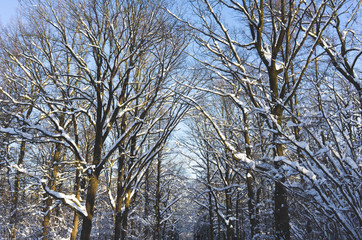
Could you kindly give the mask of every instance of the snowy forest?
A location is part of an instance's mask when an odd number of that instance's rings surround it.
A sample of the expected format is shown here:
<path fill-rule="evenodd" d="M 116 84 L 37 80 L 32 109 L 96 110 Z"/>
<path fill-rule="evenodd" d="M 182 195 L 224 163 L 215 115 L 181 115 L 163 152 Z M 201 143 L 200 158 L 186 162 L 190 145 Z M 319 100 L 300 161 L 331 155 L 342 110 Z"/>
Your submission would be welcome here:
<path fill-rule="evenodd" d="M 353 240 L 362 239 L 362 56 L 361 0 L 42 0 L 21 0 L 17 20 L 0 27 L 0 239 L 82 239 L 229 240 L 242 239 Z"/>

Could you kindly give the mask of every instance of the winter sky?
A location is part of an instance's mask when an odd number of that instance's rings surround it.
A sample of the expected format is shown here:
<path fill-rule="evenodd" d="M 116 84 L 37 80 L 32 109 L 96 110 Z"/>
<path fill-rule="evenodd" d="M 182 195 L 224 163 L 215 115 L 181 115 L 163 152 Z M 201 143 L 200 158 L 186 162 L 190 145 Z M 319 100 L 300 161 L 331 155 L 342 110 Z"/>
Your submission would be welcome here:
<path fill-rule="evenodd" d="M 16 17 L 16 10 L 19 4 L 19 1 L 17 0 L 0 0 L 0 23 L 3 25 L 8 24 L 11 20 L 11 19 Z"/>

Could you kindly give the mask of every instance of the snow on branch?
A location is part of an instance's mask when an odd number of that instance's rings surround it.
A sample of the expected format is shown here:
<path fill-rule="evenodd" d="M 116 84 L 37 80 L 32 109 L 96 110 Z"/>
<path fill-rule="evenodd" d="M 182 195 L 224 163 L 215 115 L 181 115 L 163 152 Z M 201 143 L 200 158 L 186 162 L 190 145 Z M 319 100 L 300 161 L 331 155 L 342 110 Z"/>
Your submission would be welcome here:
<path fill-rule="evenodd" d="M 46 192 L 48 194 L 54 198 L 58 200 L 60 200 L 66 205 L 75 211 L 76 211 L 80 214 L 85 217 L 87 216 L 87 213 L 85 205 L 82 204 L 73 194 L 69 195 L 51 190 L 47 185 L 46 187 L 46 182 L 43 178 L 41 181 L 43 188 Z"/>
<path fill-rule="evenodd" d="M 46 184 L 46 179 L 42 179 L 34 174 L 30 173 L 24 168 L 16 164 L 14 164 L 10 165 L 11 168 L 15 168 L 16 170 L 33 178 L 37 180 L 47 194 L 58 200 L 61 200 L 64 204 L 80 214 L 85 217 L 87 216 L 87 213 L 85 205 L 84 205 L 72 194 L 69 195 L 51 190 Z"/>

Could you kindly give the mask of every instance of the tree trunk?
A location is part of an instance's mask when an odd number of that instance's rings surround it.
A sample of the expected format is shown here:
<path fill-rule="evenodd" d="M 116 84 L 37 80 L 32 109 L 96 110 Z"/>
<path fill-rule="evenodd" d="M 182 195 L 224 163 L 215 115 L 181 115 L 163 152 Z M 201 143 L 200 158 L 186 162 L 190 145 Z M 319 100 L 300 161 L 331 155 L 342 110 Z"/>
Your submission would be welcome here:
<path fill-rule="evenodd" d="M 253 238 L 259 232 L 258 227 L 258 220 L 256 215 L 255 202 L 254 189 L 252 172 L 251 169 L 248 169 L 247 172 L 247 178 L 246 176 L 247 184 L 248 202 L 249 218 L 251 226 L 251 238 Z"/>
<path fill-rule="evenodd" d="M 240 233 L 240 214 L 239 216 L 240 211 L 239 207 L 240 203 L 239 198 L 240 200 L 240 192 L 238 191 L 237 193 L 235 205 L 235 215 L 236 219 L 235 230 L 236 239 L 240 239 L 241 238 Z"/>
<path fill-rule="evenodd" d="M 160 153 L 157 159 L 157 170 L 156 189 L 156 201 L 155 205 L 156 215 L 156 220 L 154 238 L 156 240 L 161 240 L 161 212 L 160 208 L 161 196 L 160 182 L 161 180 L 161 159 Z"/>
<path fill-rule="evenodd" d="M 249 218 L 251 226 L 251 238 L 253 239 L 255 235 L 259 234 L 259 223 L 256 212 L 257 212 L 256 207 L 257 202 L 255 201 L 254 186 L 254 182 L 251 168 L 250 167 L 247 171 L 246 181 L 247 181 L 248 204 L 249 216 Z M 248 128 L 249 130 L 247 119 L 247 115 L 243 108 L 244 133 L 244 139 L 246 147 L 245 149 L 246 151 L 246 155 L 250 160 L 252 157 L 252 151 L 250 142 L 249 133 Z"/>
<path fill-rule="evenodd" d="M 58 173 L 58 168 L 60 163 L 62 146 L 59 142 L 58 144 L 57 142 L 56 147 L 54 154 L 52 165 L 52 178 L 50 182 L 49 180 L 48 186 L 53 192 L 56 188 L 56 184 Z M 42 238 L 43 240 L 47 240 L 48 238 L 50 222 L 51 214 L 52 211 L 51 208 L 53 201 L 51 197 L 50 196 L 46 196 L 44 212 L 43 227 L 42 234 Z"/>
<path fill-rule="evenodd" d="M 93 170 L 89 177 L 89 184 L 87 192 L 86 200 L 86 204 L 87 216 L 84 217 L 82 226 L 81 237 L 79 237 L 83 240 L 87 240 L 91 238 L 90 237 L 92 226 L 93 214 L 94 216 L 95 201 L 97 193 L 97 189 L 99 181 L 100 169 L 96 168 L 97 169 Z M 102 142 L 98 132 L 96 135 L 95 147 L 94 152 L 93 162 L 93 166 L 97 166 L 101 158 L 102 154 Z M 98 129 L 98 131 L 102 131 L 102 129 Z"/>
<path fill-rule="evenodd" d="M 90 237 L 92 227 L 92 223 L 94 212 L 95 202 L 97 190 L 97 188 L 99 180 L 99 173 L 98 171 L 93 173 L 90 177 L 89 183 L 86 200 L 86 204 L 87 216 L 83 218 L 83 222 L 82 226 L 81 237 L 79 237 L 83 240 L 87 240 L 91 238 Z"/>
<path fill-rule="evenodd" d="M 226 213 L 228 221 L 227 226 L 226 224 L 227 230 L 227 239 L 230 240 L 234 240 L 234 221 L 230 220 L 232 219 L 232 206 L 231 195 L 231 191 L 232 190 L 229 189 L 225 190 L 226 206 Z"/>
<path fill-rule="evenodd" d="M 234 240 L 234 221 L 230 219 L 234 218 L 233 217 L 232 201 L 232 197 L 231 195 L 232 193 L 230 188 L 226 188 L 224 192 L 225 194 L 226 215 L 226 217 L 228 221 L 226 224 L 226 232 L 227 240 Z M 227 181 L 228 185 L 232 182 L 231 178 L 229 174 L 230 173 L 230 169 L 228 165 L 226 165 L 226 169 L 225 178 Z"/>
<path fill-rule="evenodd" d="M 80 163 L 81 162 L 79 158 L 77 158 L 76 161 L 76 175 L 74 189 L 75 195 L 78 200 L 80 200 L 81 188 L 81 171 L 79 162 Z M 74 214 L 73 222 L 73 226 L 70 239 L 72 240 L 76 240 L 76 238 L 78 231 L 79 220 L 79 216 L 78 212 L 75 211 Z M 78 148 L 79 146 L 79 144 L 78 129 L 75 115 L 73 115 L 72 118 L 73 126 L 74 128 L 75 142 L 77 146 Z"/>
<path fill-rule="evenodd" d="M 119 147 L 118 167 L 117 176 L 117 193 L 115 207 L 116 207 L 115 212 L 114 240 L 116 240 L 120 239 L 121 235 L 122 223 L 122 206 L 124 198 L 123 180 L 124 176 L 125 166 L 125 156 L 122 147 Z M 119 131 L 119 134 L 122 135 L 124 134 L 126 127 L 126 118 L 125 115 L 122 119 L 121 124 Z"/>
<path fill-rule="evenodd" d="M 73 222 L 73 226 L 70 239 L 72 240 L 76 240 L 76 238 L 78 231 L 79 219 L 79 215 L 76 211 L 74 214 Z M 76 175 L 75 190 L 75 195 L 78 200 L 80 200 L 80 185 L 81 179 L 80 174 L 80 170 L 78 167 L 76 171 Z"/>
<path fill-rule="evenodd" d="M 42 238 L 43 240 L 47 240 L 48 238 L 49 228 L 50 224 L 50 220 L 51 212 L 50 208 L 52 204 L 52 200 L 50 196 L 47 196 L 46 200 L 45 201 L 46 206 L 44 207 L 44 211 L 45 215 L 44 216 L 42 226 L 43 227 L 42 232 Z"/>
<path fill-rule="evenodd" d="M 285 181 L 285 177 L 281 177 L 283 178 L 275 182 L 275 221 L 276 233 L 277 239 L 289 240 L 290 238 L 289 218 L 287 200 L 287 196 L 285 188 L 283 184 Z"/>
<path fill-rule="evenodd" d="M 276 238 L 278 239 L 289 240 L 290 238 L 289 213 L 287 199 L 287 195 L 286 190 L 284 184 L 286 180 L 285 177 L 280 175 L 279 179 L 275 179 L 274 207 L 275 208 L 274 213 L 275 222 Z M 278 143 L 278 138 L 280 134 L 278 133 L 274 133 L 275 157 L 280 157 L 284 156 L 283 148 L 282 144 Z M 273 111 L 273 115 L 277 117 L 278 125 L 281 126 L 282 124 L 282 117 L 283 115 L 281 107 L 278 104 Z M 282 161 L 279 160 L 274 162 L 274 165 L 277 170 L 282 166 Z M 274 128 L 277 132 L 277 127 L 274 123 Z"/>
<path fill-rule="evenodd" d="M 211 183 L 211 177 L 210 166 L 209 155 L 207 152 L 207 157 L 206 161 L 207 167 L 207 179 L 208 187 L 209 193 L 208 191 L 209 211 L 209 234 L 210 240 L 213 240 L 214 238 L 214 232 L 213 215 L 213 210 L 212 195 L 211 190 L 212 192 Z"/>
<path fill-rule="evenodd" d="M 20 174 L 21 174 L 17 169 L 15 178 L 14 189 L 12 189 L 12 200 L 13 204 L 12 204 L 10 221 L 11 229 L 11 237 L 12 239 L 16 239 L 16 225 L 18 218 L 18 204 L 19 200 L 20 182 Z M 23 164 L 25 153 L 26 142 L 24 140 L 22 141 L 21 141 L 19 157 L 18 161 L 18 165 L 20 168 Z"/>
<path fill-rule="evenodd" d="M 117 187 L 116 207 L 115 212 L 115 225 L 114 236 L 114 240 L 116 240 L 120 239 L 121 235 L 122 223 L 122 211 L 123 197 L 124 199 L 123 192 L 123 188 L 122 184 L 124 171 L 124 156 L 123 154 L 119 156 L 118 163 L 118 168 Z"/>
<path fill-rule="evenodd" d="M 121 214 L 122 221 L 121 238 L 121 240 L 123 240 L 127 239 L 128 231 L 128 218 L 129 210 L 131 199 L 131 189 L 127 190 L 127 193 L 125 201 L 125 209 L 122 215 Z"/>
<path fill-rule="evenodd" d="M 97 115 L 95 139 L 92 165 L 93 165 L 94 169 L 90 169 L 89 178 L 89 183 L 87 191 L 86 202 L 86 206 L 87 216 L 83 217 L 83 221 L 81 235 L 81 240 L 86 240 L 90 239 L 90 237 L 92 226 L 93 214 L 94 216 L 95 201 L 97 193 L 97 188 L 98 186 L 100 173 L 103 166 L 98 166 L 102 158 L 103 144 L 103 134 L 102 113 L 102 104 L 101 91 L 97 88 L 97 104 L 98 102 L 97 111 Z"/>
<path fill-rule="evenodd" d="M 20 174 L 21 174 L 17 169 L 16 172 L 14 187 L 12 194 L 13 206 L 12 204 L 11 212 L 12 214 L 10 219 L 11 231 L 11 238 L 16 239 L 16 224 L 18 220 L 18 204 L 19 200 L 20 184 Z M 25 153 L 26 142 L 27 141 L 23 140 L 21 141 L 19 157 L 17 165 L 20 167 L 22 167 L 24 161 Z M 30 107 L 27 112 L 26 114 L 26 118 L 27 120 L 30 116 L 33 109 L 33 107 Z"/>
<path fill-rule="evenodd" d="M 149 177 L 149 169 L 146 169 L 145 178 L 145 185 L 144 200 L 145 198 L 144 204 L 145 202 L 144 209 L 144 218 L 147 219 L 148 219 L 149 215 L 149 211 L 150 211 L 149 207 L 150 198 L 149 200 L 149 195 L 148 195 L 150 190 L 149 189 L 150 182 Z M 149 235 L 150 233 L 148 225 L 144 230 L 144 236 L 147 240 L 150 236 Z"/>

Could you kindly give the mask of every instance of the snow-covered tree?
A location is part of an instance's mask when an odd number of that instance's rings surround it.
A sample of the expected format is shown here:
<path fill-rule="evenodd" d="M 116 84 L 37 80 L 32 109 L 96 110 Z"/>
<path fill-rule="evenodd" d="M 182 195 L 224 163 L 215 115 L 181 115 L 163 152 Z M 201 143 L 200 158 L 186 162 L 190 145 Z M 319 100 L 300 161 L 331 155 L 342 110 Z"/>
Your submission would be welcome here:
<path fill-rule="evenodd" d="M 313 156 L 312 152 L 307 154 L 300 145 L 297 150 L 293 147 L 305 137 L 301 132 L 300 124 L 305 122 L 301 119 L 310 117 L 307 112 L 301 112 L 304 104 L 312 104 L 307 100 L 315 97 L 303 92 L 305 87 L 313 85 L 308 79 L 311 69 L 318 72 L 314 65 L 320 60 L 320 54 L 326 53 L 339 71 L 352 85 L 356 85 L 357 71 L 353 69 L 360 56 L 358 50 L 350 47 L 348 51 L 344 45 L 346 35 L 350 37 L 350 43 L 358 41 L 351 23 L 356 19 L 359 5 L 342 1 L 217 1 L 200 0 L 192 2 L 194 17 L 187 21 L 175 16 L 194 31 L 196 44 L 200 47 L 193 54 L 198 67 L 210 73 L 200 77 L 204 84 L 195 86 L 199 91 L 213 94 L 226 98 L 239 109 L 240 128 L 244 133 L 243 146 L 239 147 L 233 138 L 223 132 L 223 125 L 218 122 L 216 115 L 200 101 L 198 97 L 187 98 L 190 103 L 204 115 L 214 129 L 215 134 L 237 161 L 246 169 L 251 166 L 252 171 L 247 175 L 251 181 L 254 172 L 259 172 L 274 181 L 274 220 L 275 232 L 268 233 L 279 239 L 287 239 L 298 235 L 298 209 L 289 210 L 289 201 L 294 202 L 296 198 L 295 192 L 289 190 L 298 177 L 289 175 L 290 166 L 301 162 L 310 166 L 326 181 L 339 182 L 330 174 L 327 181 L 322 174 L 326 166 L 312 163 L 316 161 L 310 158 L 303 162 L 305 155 Z M 357 219 L 361 216 L 358 210 L 359 201 L 354 198 L 357 186 L 352 184 L 351 189 L 342 191 L 346 200 L 341 206 L 349 208 Z M 335 60 L 338 46 L 326 43 L 330 29 L 336 29 L 341 49 L 340 61 Z M 336 216 L 343 228 L 344 235 L 354 239 L 358 234 L 348 229 L 355 229 L 341 219 L 351 219 L 348 215 L 337 217 L 340 212 L 335 211 Z M 359 171 L 351 169 L 358 168 L 358 158 L 356 154 L 351 164 L 355 166 L 348 170 L 356 173 L 355 180 L 360 179 Z M 340 142 L 339 138 L 333 137 L 336 133 L 330 123 L 329 131 L 334 142 Z M 320 201 L 322 193 L 317 201 L 322 208 L 330 208 L 330 203 Z M 308 138 L 308 144 L 316 144 L 314 138 Z M 257 231 L 252 230 L 254 239 L 259 237 Z M 313 186 L 318 184 L 317 178 L 309 183 Z M 357 137 L 349 135 L 352 139 L 344 138 L 347 142 Z M 329 159 L 327 165 L 332 164 L 336 160 Z M 348 76 L 352 74 L 355 80 L 351 81 Z M 327 171 L 337 172 L 338 167 Z M 337 153 L 342 154 L 342 148 L 338 148 Z M 333 119 L 325 115 L 327 122 Z M 343 24 L 345 30 L 338 29 Z M 302 92 L 304 100 L 299 99 Z M 344 64 L 350 70 L 348 74 Z M 351 133 L 359 128 L 352 128 Z M 317 149 L 323 151 L 323 146 Z"/>
<path fill-rule="evenodd" d="M 115 213 L 115 240 L 121 236 L 121 220 L 127 225 L 127 207 L 134 195 L 147 167 L 162 148 L 172 131 L 187 108 L 180 104 L 179 97 L 175 93 L 178 86 L 172 79 L 172 74 L 176 77 L 183 51 L 186 45 L 186 36 L 178 24 L 164 13 L 162 1 L 31 1 L 27 2 L 26 23 L 29 27 L 20 25 L 3 37 L 4 80 L 8 85 L 18 85 L 22 92 L 16 96 L 6 89 L 2 87 L 3 102 L 10 103 L 14 106 L 33 109 L 29 114 L 19 111 L 6 111 L 21 124 L 1 128 L 2 132 L 26 138 L 35 144 L 52 143 L 55 150 L 49 152 L 51 161 L 40 167 L 48 168 L 48 173 L 42 176 L 31 176 L 39 179 L 47 195 L 61 201 L 76 212 L 72 235 L 73 240 L 77 236 L 78 214 L 83 217 L 81 239 L 90 239 L 101 172 L 109 161 L 118 160 L 117 199 L 113 202 Z M 70 187 L 61 188 L 60 177 L 69 166 L 75 171 L 66 177 L 69 184 L 75 186 L 75 194 L 61 193 Z M 54 204 L 50 197 L 46 204 L 43 232 L 44 239 L 48 235 L 49 217 Z M 86 183 L 86 197 L 84 204 L 80 196 L 80 183 L 83 179 Z M 153 134 L 158 134 L 146 152 L 142 146 Z M 126 228 L 121 238 L 126 238 Z M 161 120 L 164 124 L 158 125 Z"/>

